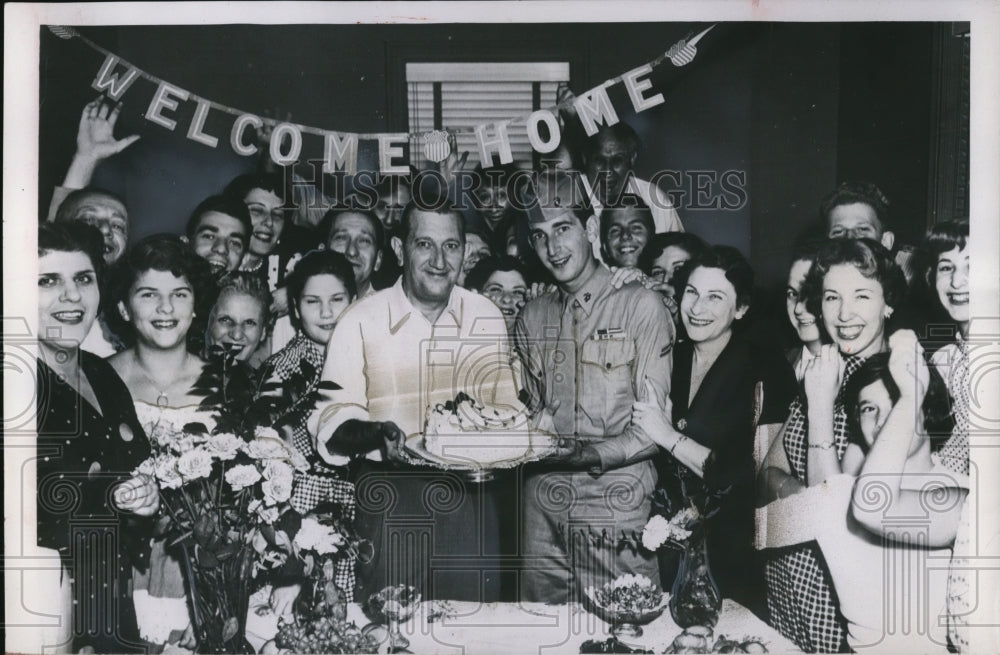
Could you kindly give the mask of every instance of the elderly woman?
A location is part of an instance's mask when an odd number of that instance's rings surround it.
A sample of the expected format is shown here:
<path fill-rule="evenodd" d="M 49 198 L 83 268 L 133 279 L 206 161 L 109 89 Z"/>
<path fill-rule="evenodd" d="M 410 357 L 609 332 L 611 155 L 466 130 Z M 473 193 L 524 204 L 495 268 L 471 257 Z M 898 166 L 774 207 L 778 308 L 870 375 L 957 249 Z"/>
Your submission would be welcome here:
<path fill-rule="evenodd" d="M 136 412 L 156 451 L 159 444 L 181 436 L 185 423 L 199 421 L 211 429 L 215 426 L 210 413 L 198 411 L 203 398 L 191 389 L 204 371 L 205 362 L 188 348 L 188 337 L 197 313 L 207 314 L 215 290 L 210 265 L 176 235 L 160 234 L 139 241 L 118 263 L 114 273 L 114 311 L 130 330 L 134 345 L 110 359 L 110 363 L 132 391 Z M 169 643 L 190 643 L 190 623 L 180 561 L 162 540 L 153 540 L 148 574 L 136 576 L 134 599 L 141 635 L 152 644 L 161 648 Z"/>
<path fill-rule="evenodd" d="M 901 307 L 906 291 L 905 278 L 884 246 L 870 239 L 829 241 L 819 250 L 804 283 L 808 311 L 821 318 L 822 326 L 834 344 L 824 346 L 804 369 L 804 396 L 793 401 L 788 420 L 767 454 L 759 480 L 760 502 L 766 504 L 841 473 L 856 474 L 864 458 L 859 448 L 848 446 L 847 416 L 843 401 L 843 386 L 869 356 L 886 351 L 893 314 Z M 828 571 L 821 552 L 813 542 L 772 552 L 766 566 L 768 605 L 773 625 L 807 652 L 838 652 L 844 645 L 845 625 L 834 600 Z"/>
<path fill-rule="evenodd" d="M 660 479 L 675 509 L 687 505 L 686 493 L 720 494 L 720 511 L 707 520 L 707 543 L 713 574 L 724 596 L 732 598 L 758 612 L 763 611 L 763 574 L 753 552 L 753 493 L 755 433 L 758 426 L 776 434 L 785 417 L 796 386 L 792 371 L 779 349 L 749 343 L 738 327 L 749 309 L 754 274 L 743 256 L 734 247 L 714 246 L 686 264 L 675 277 L 681 290 L 680 315 L 690 339 L 675 346 L 670 401 L 664 409 L 654 403 L 640 402 L 634 406 L 633 422 L 667 452 Z M 666 577 L 672 566 L 662 565 Z"/>
<path fill-rule="evenodd" d="M 37 480 L 38 516 L 38 545 L 58 551 L 62 561 L 63 597 L 73 601 L 63 618 L 72 629 L 72 652 L 87 648 L 97 652 L 139 652 L 142 647 L 129 594 L 132 564 L 143 547 L 139 534 L 151 533 L 151 523 L 136 524 L 131 515 L 151 516 L 159 506 L 158 488 L 153 480 L 142 477 L 132 478 L 130 472 L 149 455 L 149 444 L 134 410 L 128 388 L 105 360 L 79 348 L 95 321 L 101 301 L 100 282 L 104 264 L 101 234 L 97 229 L 79 222 L 40 225 L 38 240 L 39 274 L 38 408 L 37 423 L 39 455 Z M 100 525 L 87 528 L 83 544 L 90 556 L 80 557 L 79 522 L 101 516 Z M 109 621 L 116 629 L 108 632 Z"/>
<path fill-rule="evenodd" d="M 234 359 L 239 362 L 246 362 L 252 367 L 264 360 L 258 349 L 267 336 L 271 317 L 270 308 L 272 301 L 271 293 L 260 278 L 245 272 L 237 271 L 223 277 L 219 282 L 218 296 L 210 314 L 206 341 L 209 348 L 221 345 L 228 348 L 238 349 Z"/>

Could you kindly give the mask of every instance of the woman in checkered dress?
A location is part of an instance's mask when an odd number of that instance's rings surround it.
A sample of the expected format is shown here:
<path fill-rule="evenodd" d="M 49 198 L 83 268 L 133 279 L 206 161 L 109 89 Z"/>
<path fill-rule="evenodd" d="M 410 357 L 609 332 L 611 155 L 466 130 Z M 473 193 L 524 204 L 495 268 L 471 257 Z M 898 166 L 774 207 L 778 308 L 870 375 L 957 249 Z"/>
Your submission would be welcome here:
<path fill-rule="evenodd" d="M 310 394 L 316 389 L 324 366 L 326 344 L 340 315 L 357 296 L 352 266 L 342 254 L 330 251 L 312 251 L 299 261 L 287 281 L 287 287 L 290 315 L 298 330 L 294 338 L 280 351 L 267 360 L 261 370 L 261 393 L 280 393 L 287 401 L 286 413 L 294 412 L 302 417 L 292 427 L 293 446 L 311 462 L 309 472 L 296 473 L 290 504 L 303 515 L 321 503 L 332 502 L 341 506 L 344 519 L 353 520 L 355 507 L 354 485 L 348 481 L 345 470 L 328 466 L 317 455 L 305 424 Z M 337 562 L 336 581 L 350 601 L 352 597 L 354 582 L 354 560 L 345 558 Z"/>
<path fill-rule="evenodd" d="M 928 327 L 922 334 L 928 339 L 925 348 L 932 350 L 931 363 L 942 375 L 948 386 L 956 426 L 950 437 L 934 455 L 943 465 L 956 473 L 969 474 L 969 401 L 970 373 L 968 339 L 970 319 L 969 314 L 969 251 L 966 245 L 970 234 L 968 221 L 939 223 L 929 230 L 915 257 L 917 274 L 914 280 L 914 293 L 922 308 L 927 311 L 926 322 Z M 953 339 L 940 339 L 941 332 L 954 334 Z"/>
<path fill-rule="evenodd" d="M 886 350 L 888 336 L 896 326 L 889 320 L 902 304 L 906 294 L 905 278 L 886 248 L 871 239 L 830 240 L 819 250 L 803 285 L 809 312 L 819 317 L 827 340 L 833 340 L 804 368 L 804 394 L 792 402 L 788 420 L 769 451 L 760 475 L 761 502 L 767 504 L 841 473 L 857 474 L 864 457 L 856 447 L 848 449 L 846 412 L 843 399 L 844 384 L 869 356 Z M 845 627 L 822 554 L 814 543 L 770 551 L 766 567 L 768 607 L 772 624 L 806 652 L 838 652 L 845 649 Z"/>

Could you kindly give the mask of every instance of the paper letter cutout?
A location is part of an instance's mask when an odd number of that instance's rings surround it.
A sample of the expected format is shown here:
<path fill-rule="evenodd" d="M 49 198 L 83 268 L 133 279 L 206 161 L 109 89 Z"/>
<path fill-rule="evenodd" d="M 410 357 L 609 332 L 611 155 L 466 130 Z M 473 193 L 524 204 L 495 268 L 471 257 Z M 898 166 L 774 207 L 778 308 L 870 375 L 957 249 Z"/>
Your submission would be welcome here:
<path fill-rule="evenodd" d="M 270 157 L 276 164 L 284 166 L 294 163 L 298 160 L 301 151 L 302 141 L 302 137 L 301 132 L 297 126 L 289 123 L 281 123 L 273 128 L 270 143 Z M 282 143 L 286 134 L 291 137 L 289 152 L 282 154 L 281 150 Z"/>
<path fill-rule="evenodd" d="M 664 98 L 662 94 L 658 93 L 648 98 L 643 98 L 643 92 L 651 88 L 653 84 L 647 79 L 638 80 L 639 77 L 647 75 L 652 72 L 652 67 L 648 63 L 624 74 L 623 78 L 628 94 L 637 113 L 658 105 L 664 103 Z"/>
<path fill-rule="evenodd" d="M 557 149 L 561 140 L 561 134 L 559 124 L 557 118 L 548 110 L 543 109 L 535 112 L 530 115 L 527 121 L 527 134 L 531 145 L 534 150 L 540 153 L 548 153 Z M 542 141 L 541 137 L 538 130 L 539 123 L 544 123 L 548 126 L 549 136 L 547 141 Z"/>
<path fill-rule="evenodd" d="M 190 93 L 167 82 L 162 81 L 152 99 L 145 115 L 146 119 L 172 131 L 176 126 L 176 121 L 161 115 L 163 109 L 174 110 L 178 107 L 178 100 L 188 100 Z"/>
<path fill-rule="evenodd" d="M 357 172 L 358 138 L 356 134 L 347 134 L 342 138 L 336 133 L 331 132 L 326 134 L 325 141 L 325 160 L 323 169 L 324 173 L 336 173 L 339 165 L 347 175 L 355 175 Z"/>
<path fill-rule="evenodd" d="M 244 144 L 242 140 L 242 136 L 243 132 L 249 125 L 253 125 L 254 129 L 259 129 L 263 124 L 262 118 L 249 114 L 243 114 L 238 117 L 234 123 L 231 131 L 230 140 L 231 146 L 236 153 L 242 156 L 249 156 L 258 152 L 258 148 L 254 143 Z"/>
<path fill-rule="evenodd" d="M 406 165 L 399 165 L 393 166 L 392 160 L 397 157 L 402 157 L 404 153 L 400 143 L 400 139 L 404 144 L 408 139 L 408 134 L 381 134 L 378 136 L 379 148 L 379 169 L 382 174 L 405 174 L 409 173 L 409 167 Z"/>
<path fill-rule="evenodd" d="M 611 102 L 606 89 L 607 82 L 577 98 L 574 102 L 575 109 L 587 135 L 592 136 L 597 132 L 599 124 L 603 123 L 609 126 L 616 124 L 619 120 L 618 116 Z"/>
<path fill-rule="evenodd" d="M 513 159 L 509 138 L 507 132 L 507 123 L 500 122 L 494 124 L 496 135 L 488 140 L 486 134 L 489 125 L 480 125 L 474 128 L 474 132 L 477 139 L 479 150 L 481 163 L 484 168 L 491 166 L 492 161 L 492 155 L 490 151 L 495 148 L 500 156 L 500 165 L 512 163 Z"/>
<path fill-rule="evenodd" d="M 190 139 L 210 147 L 215 148 L 218 143 L 218 139 L 203 132 L 202 130 L 210 107 L 209 102 L 201 98 L 196 98 L 197 105 L 194 116 L 186 136 Z"/>
<path fill-rule="evenodd" d="M 137 69 L 130 67 L 123 77 L 119 77 L 117 73 L 112 72 L 119 62 L 119 58 L 112 54 L 108 54 L 97 75 L 91 84 L 92 88 L 99 92 L 103 92 L 108 89 L 107 96 L 113 100 L 119 101 L 122 96 L 138 77 L 139 73 Z"/>

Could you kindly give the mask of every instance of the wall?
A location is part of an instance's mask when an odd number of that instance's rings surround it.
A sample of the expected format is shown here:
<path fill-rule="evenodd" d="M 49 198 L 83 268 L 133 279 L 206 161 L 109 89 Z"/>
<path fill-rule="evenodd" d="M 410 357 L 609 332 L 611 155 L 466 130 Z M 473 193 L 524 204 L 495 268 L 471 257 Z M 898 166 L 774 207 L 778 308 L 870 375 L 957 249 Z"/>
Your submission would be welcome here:
<path fill-rule="evenodd" d="M 636 172 L 647 179 L 659 170 L 746 172 L 748 203 L 734 210 L 692 207 L 690 193 L 679 210 L 687 228 L 711 242 L 732 244 L 750 256 L 763 286 L 781 284 L 791 241 L 814 219 L 819 199 L 841 179 L 860 176 L 876 180 L 901 201 L 899 207 L 916 224 L 925 219 L 919 200 L 925 196 L 928 134 L 925 46 L 931 30 L 916 24 L 824 24 L 732 23 L 718 26 L 700 45 L 698 58 L 688 67 L 661 66 L 651 78 L 667 102 L 639 115 L 631 113 L 623 92 L 612 92 L 621 116 L 639 132 L 644 144 Z M 574 90 L 581 91 L 655 57 L 677 40 L 706 24 L 653 24 L 300 26 L 156 26 L 85 29 L 84 34 L 145 70 L 191 91 L 228 105 L 320 127 L 363 132 L 405 128 L 405 87 L 399 74 L 405 57 L 456 61 L 564 58 L 571 61 Z M 94 182 L 124 194 L 133 213 L 135 239 L 157 231 L 180 231 L 194 205 L 255 162 L 233 154 L 225 140 L 229 126 L 224 116 L 211 120 L 207 130 L 224 138 L 215 150 L 183 138 L 194 103 L 182 105 L 175 134 L 142 119 L 153 87 L 146 82 L 144 96 L 139 85 L 125 97 L 118 134 L 140 133 L 143 139 L 99 169 Z M 47 207 L 51 187 L 62 179 L 71 156 L 80 109 L 93 95 L 88 86 L 103 58 L 74 42 L 60 40 L 42 29 L 40 202 Z M 318 156 L 318 136 L 303 155 Z"/>

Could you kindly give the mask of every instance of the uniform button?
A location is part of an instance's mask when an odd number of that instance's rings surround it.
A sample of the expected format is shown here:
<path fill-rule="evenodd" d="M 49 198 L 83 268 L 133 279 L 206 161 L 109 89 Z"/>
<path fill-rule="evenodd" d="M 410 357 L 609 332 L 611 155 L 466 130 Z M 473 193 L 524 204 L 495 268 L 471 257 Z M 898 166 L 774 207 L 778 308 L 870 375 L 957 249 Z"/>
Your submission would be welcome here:
<path fill-rule="evenodd" d="M 606 364 L 606 367 L 609 371 L 612 367 L 612 364 L 610 362 Z"/>

